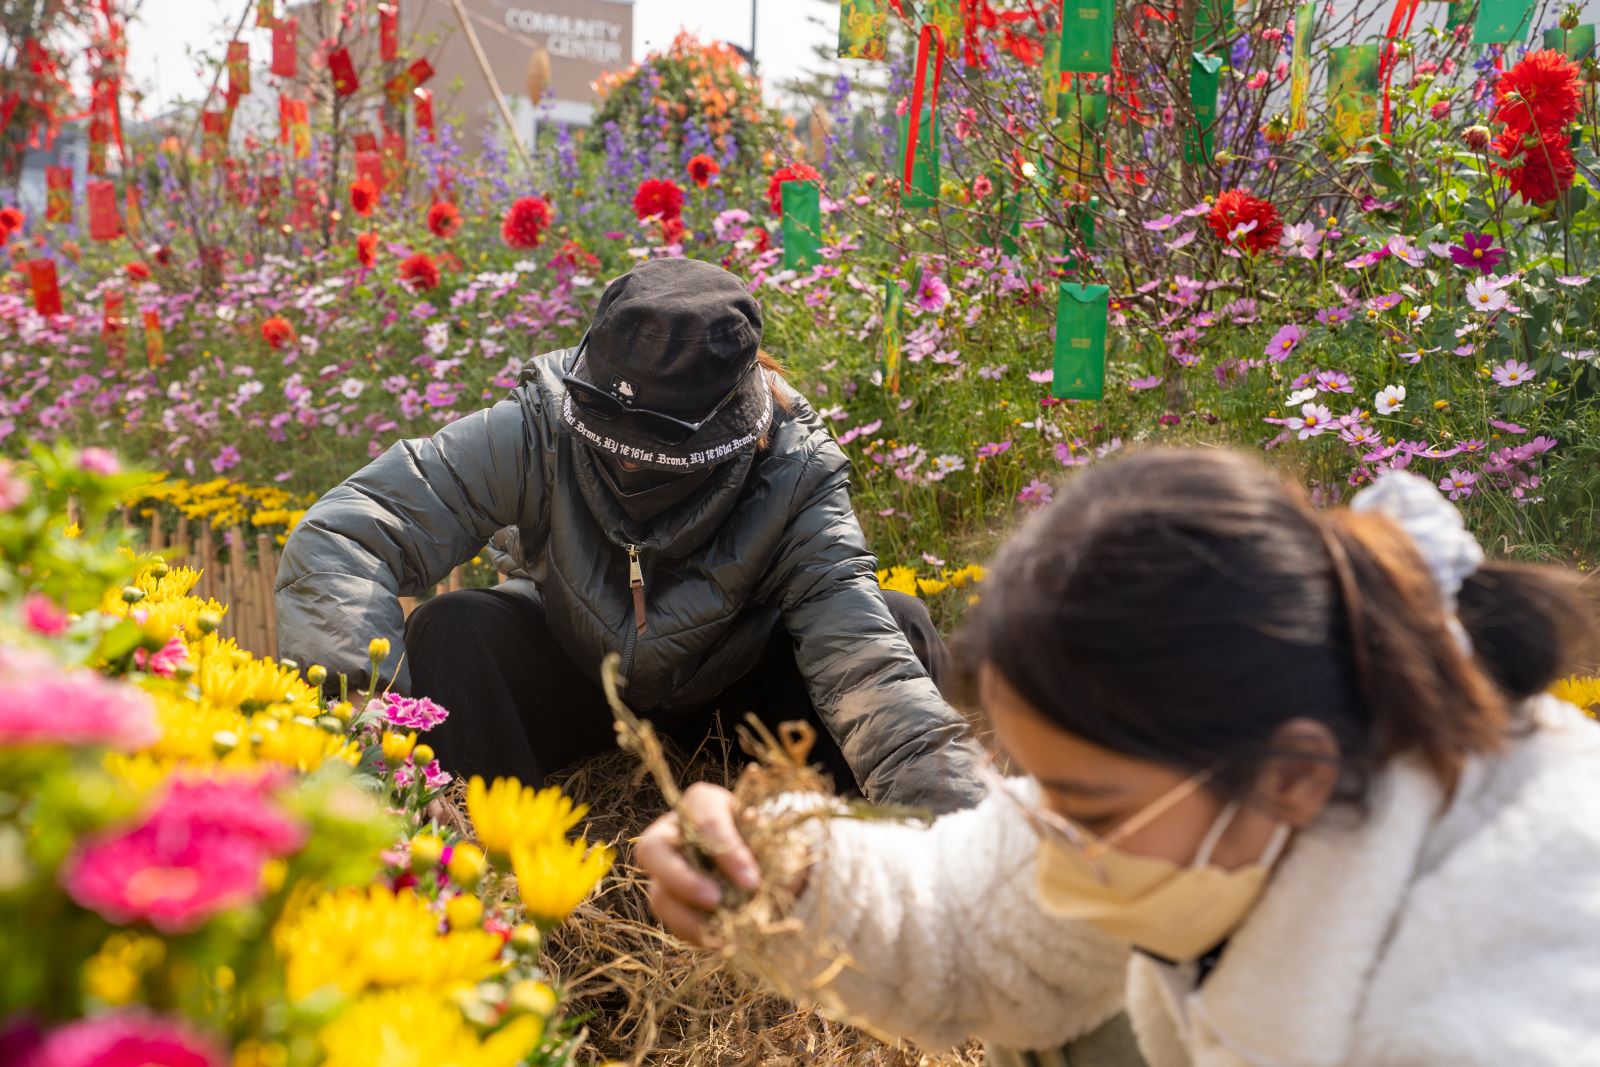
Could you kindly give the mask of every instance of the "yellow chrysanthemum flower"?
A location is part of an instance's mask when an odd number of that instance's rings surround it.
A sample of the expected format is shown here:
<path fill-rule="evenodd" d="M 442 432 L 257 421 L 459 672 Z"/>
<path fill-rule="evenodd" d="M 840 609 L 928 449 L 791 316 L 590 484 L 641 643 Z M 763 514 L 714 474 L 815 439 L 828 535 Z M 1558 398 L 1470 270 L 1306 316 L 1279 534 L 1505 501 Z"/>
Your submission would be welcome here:
<path fill-rule="evenodd" d="M 468 783 L 467 798 L 468 814 L 478 840 L 491 854 L 509 858 L 516 846 L 532 846 L 561 839 L 587 812 L 587 806 L 575 804 L 555 786 L 536 791 L 513 779 L 498 778 L 487 787 L 481 777 L 475 776 Z"/>
<path fill-rule="evenodd" d="M 1552 694 L 1561 699 L 1593 714 L 1600 708 L 1600 677 L 1580 676 L 1572 676 L 1556 682 L 1551 688 Z"/>
<path fill-rule="evenodd" d="M 304 773 L 313 772 L 332 760 L 339 760 L 353 767 L 360 762 L 361 748 L 344 735 L 332 733 L 299 717 L 281 721 L 268 717 L 262 717 L 252 723 L 255 728 L 251 736 L 255 758 L 285 766 Z"/>
<path fill-rule="evenodd" d="M 922 579 L 918 578 L 917 584 L 921 593 L 926 596 L 933 596 L 939 594 L 949 587 L 949 582 L 937 579 Z"/>
<path fill-rule="evenodd" d="M 605 846 L 590 847 L 582 838 L 573 841 L 559 840 L 531 847 L 519 846 L 512 852 L 512 863 L 523 907 L 528 916 L 543 926 L 548 927 L 564 921 L 589 894 L 609 870 L 615 854 Z"/>
<path fill-rule="evenodd" d="M 324 1067 L 464 1067 L 515 1067 L 537 1047 L 543 1036 L 544 1021 L 536 1015 L 520 1015 L 487 1037 L 481 1037 L 454 1006 L 420 991 L 386 993 L 368 997 L 348 1008 L 321 1030 L 320 1038 L 325 1054 Z"/>
<path fill-rule="evenodd" d="M 883 589 L 899 592 L 911 596 L 918 596 L 917 581 L 915 572 L 912 568 L 904 566 L 895 566 L 885 570 L 880 570 L 877 574 L 878 582 Z"/>
<path fill-rule="evenodd" d="M 275 945 L 285 965 L 286 988 L 292 1000 L 302 1000 L 323 989 L 332 987 L 352 996 L 370 989 L 413 987 L 442 994 L 480 982 L 504 969 L 498 958 L 503 944 L 498 935 L 476 928 L 439 933 L 439 919 L 427 901 L 408 889 L 397 893 L 382 885 L 365 889 L 348 889 L 325 893 L 288 915 L 275 929 Z"/>
<path fill-rule="evenodd" d="M 957 588 L 963 588 L 969 584 L 981 582 L 986 578 L 987 572 L 983 566 L 976 564 L 972 564 L 961 568 L 948 576 L 949 584 Z"/>

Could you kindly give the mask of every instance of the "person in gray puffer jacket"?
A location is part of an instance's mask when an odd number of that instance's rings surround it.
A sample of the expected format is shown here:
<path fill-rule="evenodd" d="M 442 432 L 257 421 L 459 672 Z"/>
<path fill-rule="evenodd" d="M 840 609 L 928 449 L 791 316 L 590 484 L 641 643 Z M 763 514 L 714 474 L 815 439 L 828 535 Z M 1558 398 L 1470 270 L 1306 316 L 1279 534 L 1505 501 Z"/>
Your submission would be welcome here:
<path fill-rule="evenodd" d="M 849 502 L 849 462 L 806 401 L 786 384 L 760 348 L 761 310 L 743 282 L 717 266 L 688 259 L 645 262 L 608 285 L 582 344 L 531 359 L 510 398 L 452 423 L 430 438 L 402 441 L 315 503 L 289 538 L 275 585 L 281 654 L 366 684 L 368 639 L 390 637 L 394 650 L 378 672 L 394 691 L 432 698 L 452 712 L 426 739 L 453 774 L 512 775 L 528 782 L 612 745 L 611 718 L 598 683 L 602 657 L 617 651 L 630 705 L 691 747 L 721 718 L 727 728 L 750 710 L 769 722 L 808 717 L 820 723 L 818 756 L 844 788 L 854 783 L 869 800 L 947 811 L 976 802 L 975 744 L 934 683 L 948 656 L 921 602 L 878 589 L 874 561 Z M 507 581 L 492 589 L 461 590 L 427 600 L 406 621 L 398 598 L 422 594 L 488 545 Z"/>

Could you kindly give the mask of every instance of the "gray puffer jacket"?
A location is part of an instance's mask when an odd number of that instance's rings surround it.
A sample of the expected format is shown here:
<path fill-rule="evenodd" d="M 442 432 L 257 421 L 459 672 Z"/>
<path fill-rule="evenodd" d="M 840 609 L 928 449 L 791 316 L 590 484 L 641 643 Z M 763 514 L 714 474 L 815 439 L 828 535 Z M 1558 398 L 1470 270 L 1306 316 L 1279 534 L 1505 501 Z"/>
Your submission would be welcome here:
<path fill-rule="evenodd" d="M 452 423 L 431 437 L 401 442 L 315 503 L 289 538 L 275 586 L 280 654 L 365 680 L 369 638 L 388 637 L 394 649 L 381 672 L 406 692 L 400 596 L 421 594 L 494 541 L 501 570 L 527 577 L 501 587 L 541 601 L 548 624 L 572 660 L 597 678 L 601 659 L 613 650 L 623 655 L 630 705 L 660 714 L 703 705 L 755 667 L 779 622 L 795 638 L 797 659 L 816 706 L 870 800 L 948 810 L 973 804 L 981 792 L 969 770 L 977 752 L 958 713 L 944 702 L 888 613 L 874 577 L 875 564 L 849 502 L 849 462 L 805 401 L 790 390 L 791 412 L 777 413 L 768 450 L 726 465 L 704 490 L 645 530 L 634 527 L 600 486 L 589 451 L 576 443 L 558 412 L 565 393 L 560 379 L 575 351 L 561 350 L 530 360 L 511 398 Z M 645 577 L 647 631 L 637 634 L 629 571 L 629 545 L 638 551 Z"/>

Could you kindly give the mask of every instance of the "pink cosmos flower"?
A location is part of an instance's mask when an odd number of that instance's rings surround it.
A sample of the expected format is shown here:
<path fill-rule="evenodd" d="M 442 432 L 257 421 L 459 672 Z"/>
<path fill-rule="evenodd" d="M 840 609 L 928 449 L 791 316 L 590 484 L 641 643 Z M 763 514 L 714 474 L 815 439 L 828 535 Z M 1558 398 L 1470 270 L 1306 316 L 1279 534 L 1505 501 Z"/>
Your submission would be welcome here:
<path fill-rule="evenodd" d="M 81 470 L 90 473 L 105 476 L 115 475 L 120 472 L 120 464 L 115 455 L 102 447 L 88 447 L 79 454 L 78 464 Z"/>
<path fill-rule="evenodd" d="M 1529 365 L 1514 359 L 1509 359 L 1504 363 L 1495 367 L 1492 373 L 1493 380 L 1499 385 L 1505 388 L 1514 388 L 1534 379 L 1538 374 Z"/>
<path fill-rule="evenodd" d="M 1157 375 L 1152 375 L 1129 380 L 1128 385 L 1128 390 L 1137 392 L 1155 388 L 1163 383 L 1164 377 Z"/>
<path fill-rule="evenodd" d="M 1303 338 L 1303 331 L 1295 324 L 1285 324 L 1276 332 L 1265 348 L 1264 354 L 1273 362 L 1280 362 L 1288 358 Z"/>
<path fill-rule="evenodd" d="M 16 467 L 10 462 L 0 458 L 0 512 L 7 512 L 13 509 L 26 499 L 30 491 L 29 483 L 13 473 Z"/>
<path fill-rule="evenodd" d="M 68 616 L 44 595 L 36 592 L 24 597 L 23 608 L 24 618 L 27 626 L 34 632 L 47 637 L 57 636 L 66 631 L 68 627 Z"/>
<path fill-rule="evenodd" d="M 1452 502 L 1470 497 L 1473 493 L 1473 488 L 1478 479 L 1479 474 L 1455 468 L 1438 482 L 1439 490 L 1447 492 Z"/>
<path fill-rule="evenodd" d="M 1018 493 L 1017 498 L 1018 502 L 1038 508 L 1050 503 L 1053 498 L 1053 488 L 1050 484 L 1039 479 L 1035 478 Z"/>
<path fill-rule="evenodd" d="M 104 745 L 129 752 L 153 744 L 160 736 L 154 708 L 147 695 L 135 688 L 86 670 L 65 670 L 55 660 L 41 653 L 25 649 L 0 647 L 0 748 L 40 745 Z"/>
<path fill-rule="evenodd" d="M 1305 403 L 1301 409 L 1301 417 L 1291 417 L 1284 421 L 1284 425 L 1297 433 L 1298 439 L 1304 440 L 1321 435 L 1334 424 L 1334 418 L 1328 406 L 1311 403 Z"/>
<path fill-rule="evenodd" d="M 936 312 L 943 310 L 950 302 L 950 290 L 944 280 L 932 272 L 924 272 L 916 295 L 916 303 L 923 311 Z"/>
<path fill-rule="evenodd" d="M 190 1029 L 187 1024 L 138 1012 L 124 1012 L 119 1014 L 82 1019 L 64 1025 L 47 1034 L 24 1061 L 26 1067 L 224 1067 L 230 1060 L 216 1043 Z"/>
<path fill-rule="evenodd" d="M 992 442 L 980 445 L 976 453 L 979 459 L 993 458 L 1007 452 L 1012 446 L 1013 442 L 1009 441 L 1001 442 Z"/>

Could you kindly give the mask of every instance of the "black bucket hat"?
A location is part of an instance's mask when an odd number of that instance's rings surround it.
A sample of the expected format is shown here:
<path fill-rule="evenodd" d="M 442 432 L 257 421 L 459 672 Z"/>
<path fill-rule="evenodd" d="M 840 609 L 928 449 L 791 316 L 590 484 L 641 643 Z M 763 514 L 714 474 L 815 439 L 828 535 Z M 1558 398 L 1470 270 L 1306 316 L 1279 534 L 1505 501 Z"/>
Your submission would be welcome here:
<path fill-rule="evenodd" d="M 689 259 L 650 260 L 611 282 L 602 296 L 592 323 L 565 378 L 566 393 L 561 402 L 563 419 L 579 438 L 601 452 L 656 470 L 686 472 L 716 465 L 756 443 L 769 430 L 774 408 L 765 372 L 758 363 L 762 326 L 759 306 L 743 282 L 717 265 Z"/>

